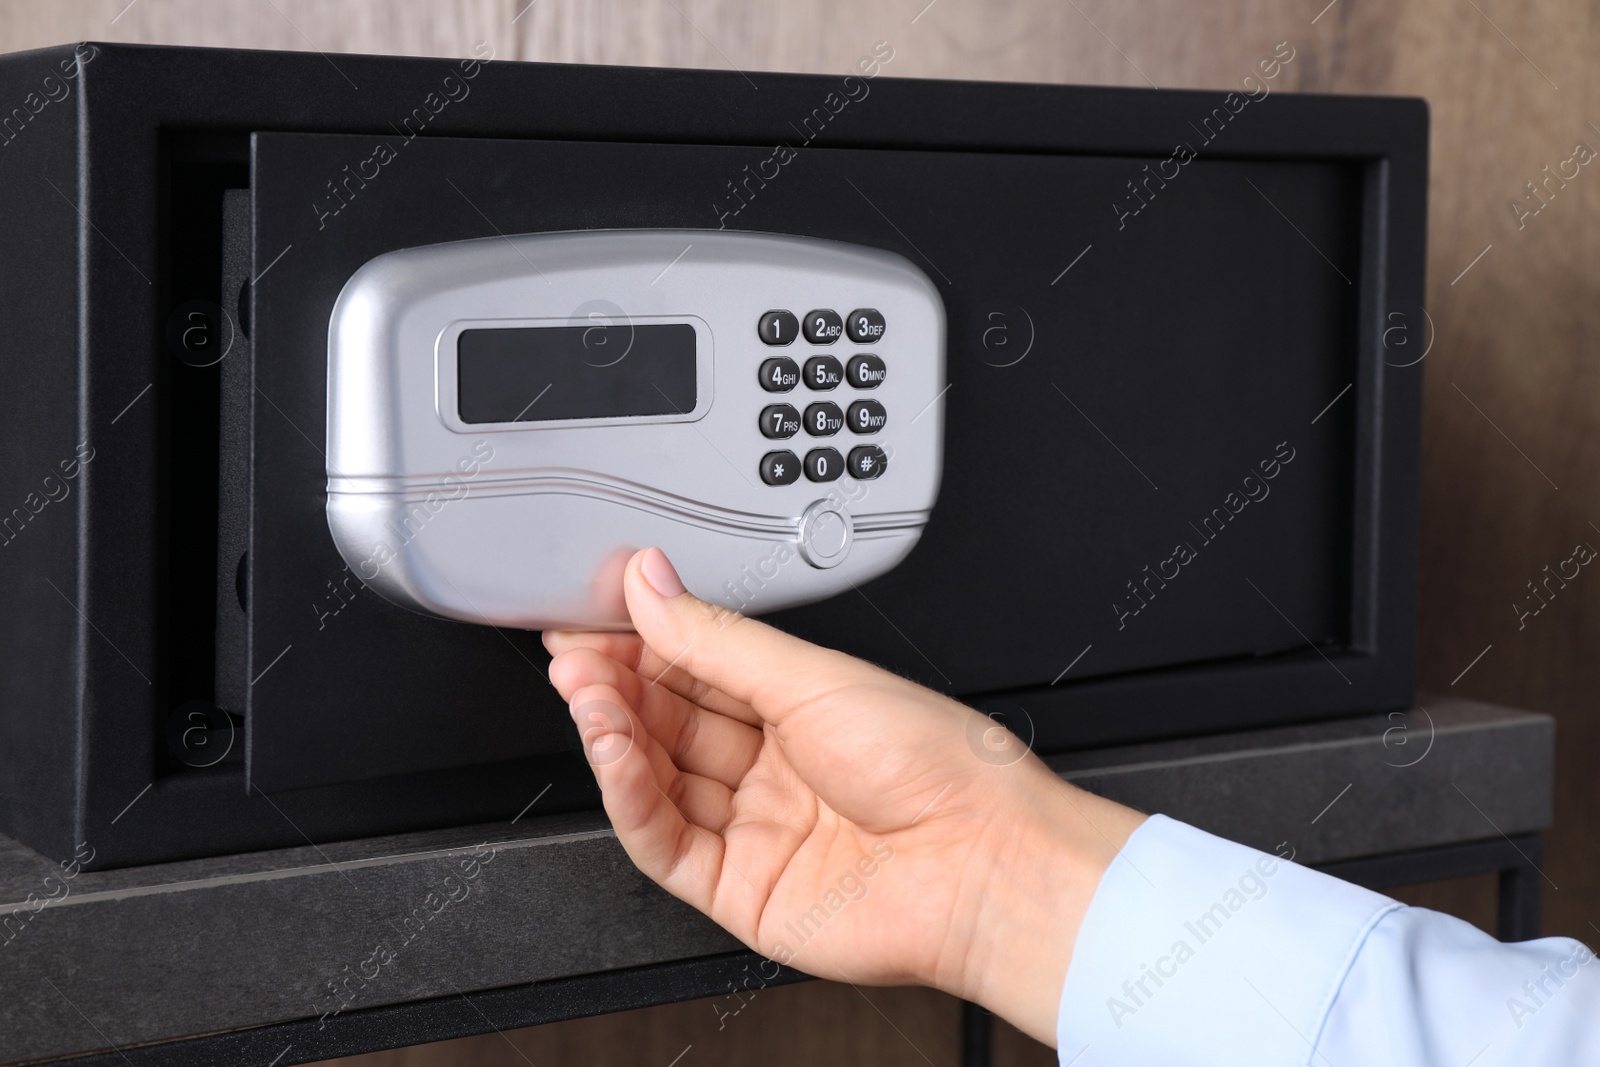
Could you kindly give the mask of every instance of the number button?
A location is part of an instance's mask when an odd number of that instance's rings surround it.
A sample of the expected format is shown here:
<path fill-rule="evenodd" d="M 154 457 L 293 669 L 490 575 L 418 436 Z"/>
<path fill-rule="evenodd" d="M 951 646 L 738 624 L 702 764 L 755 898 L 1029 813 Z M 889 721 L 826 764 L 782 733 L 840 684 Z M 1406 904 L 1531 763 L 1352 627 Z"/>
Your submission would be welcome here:
<path fill-rule="evenodd" d="M 758 334 L 765 344 L 774 346 L 792 344 L 799 332 L 799 322 L 791 312 L 784 310 L 773 310 L 762 315 L 758 323 Z"/>
<path fill-rule="evenodd" d="M 883 382 L 886 376 L 886 368 L 883 360 L 876 355 L 868 354 L 858 354 L 851 357 L 846 366 L 846 378 L 850 385 L 863 389 L 874 389 Z"/>
<path fill-rule="evenodd" d="M 838 386 L 843 379 L 844 371 L 839 361 L 830 355 L 810 358 L 804 365 L 804 376 L 807 386 L 814 390 L 831 390 Z"/>
<path fill-rule="evenodd" d="M 843 324 L 837 312 L 830 309 L 820 309 L 808 312 L 803 325 L 803 332 L 807 341 L 813 344 L 831 344 L 838 340 L 843 331 Z"/>
<path fill-rule="evenodd" d="M 797 480 L 801 471 L 801 462 L 793 452 L 785 450 L 768 452 L 760 461 L 760 475 L 764 483 L 775 486 L 789 485 Z"/>
<path fill-rule="evenodd" d="M 836 404 L 829 402 L 818 402 L 807 406 L 804 417 L 806 431 L 813 436 L 832 436 L 842 428 L 844 421 L 844 414 Z"/>
<path fill-rule="evenodd" d="M 879 432 L 886 423 L 886 411 L 879 402 L 871 400 L 861 400 L 851 404 L 848 410 L 848 422 L 852 431 L 862 434 L 870 434 Z"/>
<path fill-rule="evenodd" d="M 887 458 L 883 449 L 876 445 L 855 446 L 849 454 L 848 463 L 852 477 L 861 480 L 868 480 L 878 478 L 887 467 Z"/>
<path fill-rule="evenodd" d="M 808 479 L 814 482 L 826 482 L 836 480 L 843 471 L 844 461 L 839 452 L 832 448 L 819 448 L 809 451 L 805 458 L 805 472 Z"/>
<path fill-rule="evenodd" d="M 793 360 L 783 357 L 765 359 L 759 369 L 759 376 L 762 387 L 768 392 L 789 392 L 799 383 L 800 368 Z"/>
<path fill-rule="evenodd" d="M 786 439 L 795 435 L 800 430 L 800 414 L 793 406 L 786 404 L 778 404 L 764 408 L 760 416 L 760 428 L 763 435 L 770 439 Z"/>
<path fill-rule="evenodd" d="M 885 319 L 876 309 L 865 308 L 852 311 L 847 322 L 847 330 L 850 341 L 860 344 L 871 344 L 879 340 L 885 331 Z"/>

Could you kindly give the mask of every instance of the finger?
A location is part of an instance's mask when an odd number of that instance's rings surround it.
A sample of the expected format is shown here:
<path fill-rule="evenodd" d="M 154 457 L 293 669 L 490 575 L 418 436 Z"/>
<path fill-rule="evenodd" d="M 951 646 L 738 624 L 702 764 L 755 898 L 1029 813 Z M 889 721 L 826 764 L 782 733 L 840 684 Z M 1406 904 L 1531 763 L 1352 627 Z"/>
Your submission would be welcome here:
<path fill-rule="evenodd" d="M 685 771 L 676 763 L 643 722 L 636 705 L 618 690 L 627 703 L 627 707 L 641 727 L 631 733 L 633 744 L 643 748 L 655 778 L 657 786 L 691 823 L 720 834 L 732 816 L 734 788 L 705 776 Z"/>
<path fill-rule="evenodd" d="M 680 771 L 674 777 L 672 787 L 666 790 L 667 798 L 689 822 L 719 836 L 725 831 L 733 816 L 733 790 L 723 783 L 701 775 Z"/>
<path fill-rule="evenodd" d="M 709 913 L 722 865 L 724 848 L 721 838 L 691 824 L 670 800 L 650 762 L 645 746 L 634 742 L 642 730 L 618 692 L 610 686 L 592 686 L 574 693 L 573 714 L 601 789 L 604 808 L 625 851 L 642 872 L 682 900 Z"/>
<path fill-rule="evenodd" d="M 640 655 L 645 647 L 637 633 L 613 631 L 574 631 L 546 630 L 540 635 L 544 646 L 553 656 L 577 647 L 588 647 L 637 669 Z"/>
<path fill-rule="evenodd" d="M 617 689 L 640 719 L 650 737 L 659 744 L 671 762 L 684 771 L 710 778 L 731 788 L 737 786 L 758 758 L 763 740 L 761 730 L 702 708 L 663 687 L 652 685 L 620 663 L 592 648 L 574 648 L 557 655 L 550 665 L 548 676 L 564 697 L 590 685 L 609 685 Z"/>
<path fill-rule="evenodd" d="M 740 702 L 748 704 L 765 720 L 779 726 L 794 710 L 823 695 L 855 683 L 891 684 L 904 681 L 852 657 L 806 642 L 767 625 L 707 603 L 687 592 L 673 567 L 658 547 L 636 553 L 624 570 L 624 593 L 636 631 L 656 654 L 684 668 L 690 675 Z"/>
<path fill-rule="evenodd" d="M 627 667 L 648 681 L 665 688 L 707 709 L 752 725 L 760 725 L 761 719 L 747 704 L 733 699 L 694 677 L 680 666 L 658 656 L 636 633 L 561 631 L 544 631 L 543 638 L 545 646 L 554 656 L 578 648 L 591 648 Z"/>

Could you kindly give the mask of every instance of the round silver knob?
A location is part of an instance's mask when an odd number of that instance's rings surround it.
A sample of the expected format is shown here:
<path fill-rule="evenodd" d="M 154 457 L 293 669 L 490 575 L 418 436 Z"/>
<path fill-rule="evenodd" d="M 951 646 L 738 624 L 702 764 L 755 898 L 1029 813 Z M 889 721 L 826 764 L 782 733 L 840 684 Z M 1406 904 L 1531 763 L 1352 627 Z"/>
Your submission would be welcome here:
<path fill-rule="evenodd" d="M 848 512 L 828 501 L 816 501 L 809 506 L 801 517 L 798 532 L 798 547 L 803 558 L 812 566 L 821 569 L 832 568 L 842 562 L 848 554 L 853 538 L 853 525 Z"/>

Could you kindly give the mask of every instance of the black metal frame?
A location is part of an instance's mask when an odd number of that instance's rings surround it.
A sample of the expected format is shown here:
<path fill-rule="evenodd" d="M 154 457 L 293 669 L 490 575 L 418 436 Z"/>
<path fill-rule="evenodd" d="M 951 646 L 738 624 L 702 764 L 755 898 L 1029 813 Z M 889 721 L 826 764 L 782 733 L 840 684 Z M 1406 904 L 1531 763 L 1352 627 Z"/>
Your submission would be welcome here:
<path fill-rule="evenodd" d="M 147 287 L 129 269 L 170 260 L 163 194 L 171 135 L 226 134 L 261 131 L 372 133 L 412 110 L 422 90 L 457 68 L 452 60 L 341 56 L 338 65 L 359 93 L 315 54 L 100 45 L 80 75 L 76 108 L 50 108 L 8 146 L 0 221 L 16 248 L 77 249 L 73 255 L 10 257 L 0 268 L 17 359 L 7 363 L 12 386 L 35 403 L 0 430 L 0 474 L 26 485 L 92 435 L 102 455 L 84 472 L 74 502 L 50 510 L 51 536 L 22 537 L 6 548 L 0 587 L 12 608 L 0 634 L 9 669 L 0 671 L 0 829 L 58 858 L 89 839 L 104 866 L 298 843 L 301 838 L 272 807 L 244 797 L 238 766 L 152 776 L 155 724 L 166 722 L 159 666 L 175 632 L 164 614 L 163 517 L 156 506 L 164 459 L 148 443 L 172 398 L 161 399 L 162 277 Z M 1113 743 L 1133 727 L 1146 739 L 1407 707 L 1413 683 L 1420 376 L 1384 370 L 1381 341 L 1385 313 L 1423 301 L 1427 108 L 1420 100 L 1283 95 L 1229 137 L 1226 159 L 1335 161 L 1362 166 L 1365 180 L 1355 401 L 1363 414 L 1355 471 L 1352 647 L 1328 653 L 1352 685 L 1328 687 L 1320 653 L 1209 662 L 1018 693 L 1041 724 L 1036 748 Z M 496 63 L 477 84 L 496 106 L 447 110 L 427 135 L 751 146 L 790 136 L 785 116 L 807 113 L 835 84 L 829 77 L 758 73 L 759 95 L 739 73 Z M 1216 105 L 1219 93 L 881 79 L 872 105 L 841 127 L 829 147 L 1162 157 L 1192 116 Z M 291 815 L 313 841 L 372 835 L 377 818 L 423 820 L 400 804 L 436 795 L 479 796 L 492 811 L 434 811 L 437 821 L 489 821 L 523 802 L 512 787 L 525 767 L 468 767 L 446 783 L 397 778 L 301 791 Z M 0 58 L 0 80 L 18 98 L 73 55 L 67 47 Z M 97 635 L 89 620 L 121 620 L 115 648 Z M 114 822 L 138 796 L 137 818 Z"/>
<path fill-rule="evenodd" d="M 85 1067 L 256 1067 L 266 1063 L 289 1065 L 527 1027 L 805 981 L 811 976 L 776 964 L 751 951 L 721 955 L 353 1011 L 326 1022 L 314 1018 L 54 1061 Z M 1542 840 L 1537 832 L 1319 865 L 1321 871 L 1372 889 L 1493 872 L 1500 873 L 1499 937 L 1510 942 L 1538 936 Z M 971 1003 L 963 1005 L 961 1062 L 968 1067 L 983 1067 L 992 1060 L 993 1015 Z"/>

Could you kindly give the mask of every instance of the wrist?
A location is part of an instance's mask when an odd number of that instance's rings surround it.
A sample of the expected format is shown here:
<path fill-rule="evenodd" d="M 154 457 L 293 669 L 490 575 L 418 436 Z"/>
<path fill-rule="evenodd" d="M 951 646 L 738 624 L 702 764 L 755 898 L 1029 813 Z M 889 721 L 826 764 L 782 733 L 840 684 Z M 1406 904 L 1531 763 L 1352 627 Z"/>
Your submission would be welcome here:
<path fill-rule="evenodd" d="M 1001 771 L 1022 772 L 1025 778 L 1016 803 L 996 811 L 996 820 L 1011 818 L 1010 827 L 995 827 L 989 836 L 995 845 L 968 930 L 970 939 L 956 994 L 997 1013 L 1034 1038 L 1053 1047 L 1060 997 L 1080 927 L 1105 871 L 1146 816 L 1063 782 L 1040 761 L 1031 758 Z"/>

